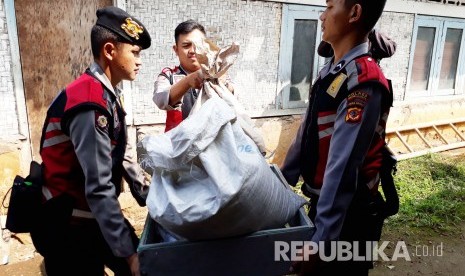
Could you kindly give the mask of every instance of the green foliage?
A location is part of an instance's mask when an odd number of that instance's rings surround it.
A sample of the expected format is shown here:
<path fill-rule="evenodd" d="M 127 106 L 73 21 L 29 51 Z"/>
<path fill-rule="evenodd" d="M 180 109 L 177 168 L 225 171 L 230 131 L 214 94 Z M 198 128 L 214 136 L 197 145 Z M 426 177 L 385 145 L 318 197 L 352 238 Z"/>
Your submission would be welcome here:
<path fill-rule="evenodd" d="M 400 199 L 400 209 L 397 215 L 387 220 L 387 228 L 394 231 L 404 229 L 406 232 L 413 228 L 417 228 L 417 230 L 428 230 L 454 232 L 458 230 L 457 225 L 465 220 L 465 156 L 452 157 L 439 154 L 433 154 L 398 162 L 398 169 L 395 179 Z"/>

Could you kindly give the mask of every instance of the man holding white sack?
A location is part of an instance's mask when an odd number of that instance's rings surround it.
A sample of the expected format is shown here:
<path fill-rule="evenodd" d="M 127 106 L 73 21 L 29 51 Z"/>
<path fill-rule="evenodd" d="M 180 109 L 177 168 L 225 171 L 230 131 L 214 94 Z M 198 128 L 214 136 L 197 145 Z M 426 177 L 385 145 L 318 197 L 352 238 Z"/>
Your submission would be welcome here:
<path fill-rule="evenodd" d="M 259 230 L 282 227 L 296 215 L 298 209 L 305 204 L 305 200 L 284 186 L 280 179 L 275 175 L 262 155 L 264 143 L 244 109 L 220 79 L 233 64 L 239 53 L 239 46 L 235 44 L 222 48 L 207 40 L 194 41 L 196 57 L 202 69 L 203 85 L 188 117 L 176 127 L 161 135 L 144 137 L 142 144 L 147 153 L 147 163 L 154 171 L 147 201 L 150 216 L 172 234 L 191 240 L 200 240 L 229 237 L 248 234 Z"/>
<path fill-rule="evenodd" d="M 202 86 L 204 80 L 200 66 L 196 56 L 194 41 L 201 41 L 205 39 L 206 32 L 204 27 L 199 23 L 193 20 L 188 20 L 179 24 L 175 30 L 175 43 L 172 48 L 179 60 L 180 65 L 172 68 L 168 67 L 164 68 L 155 81 L 155 86 L 153 98 L 154 103 L 161 109 L 167 111 L 166 125 L 165 132 L 175 127 L 188 116 Z M 233 91 L 232 85 L 227 81 L 225 83 L 230 90 Z"/>

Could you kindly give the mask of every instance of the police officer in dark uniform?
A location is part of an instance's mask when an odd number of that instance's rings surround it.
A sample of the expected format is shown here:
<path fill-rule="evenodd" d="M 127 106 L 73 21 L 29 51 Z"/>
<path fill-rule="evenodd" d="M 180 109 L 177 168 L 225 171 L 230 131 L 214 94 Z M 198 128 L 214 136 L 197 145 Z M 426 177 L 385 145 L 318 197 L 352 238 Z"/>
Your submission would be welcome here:
<path fill-rule="evenodd" d="M 38 252 L 44 256 L 45 267 L 48 275 L 103 275 L 105 265 L 114 271 L 116 275 L 139 275 L 139 263 L 136 251 L 138 240 L 133 228 L 124 217 L 117 199 L 121 191 L 122 179 L 126 180 L 134 197 L 141 206 L 145 205 L 145 199 L 148 187 L 144 185 L 142 171 L 127 150 L 127 136 L 124 109 L 121 100 L 121 92 L 116 86 L 123 80 L 134 80 L 141 66 L 140 52 L 151 45 L 150 35 L 141 22 L 119 8 L 113 7 L 105 7 L 97 11 L 97 20 L 91 31 L 91 40 L 94 63 L 77 79 L 62 90 L 49 107 L 43 129 L 40 152 L 43 162 L 44 185 L 42 189 L 44 200 L 40 222 L 30 234 Z"/>
<path fill-rule="evenodd" d="M 311 198 L 310 218 L 314 221 L 316 230 L 311 240 L 320 246 L 318 254 L 311 255 L 307 261 L 295 264 L 292 268 L 302 275 L 367 275 L 372 265 L 371 252 L 365 250 L 367 242 L 377 240 L 379 221 L 371 205 L 379 195 L 378 189 L 385 139 L 385 129 L 390 107 L 392 92 L 388 83 L 376 61 L 369 53 L 368 36 L 381 15 L 386 1 L 382 0 L 327 0 L 327 9 L 321 14 L 323 39 L 332 45 L 333 55 L 331 60 L 321 71 L 311 90 L 309 106 L 296 138 L 291 146 L 281 169 L 288 182 L 295 185 L 301 175 L 304 181 L 302 191 Z M 347 260 L 322 261 L 319 255 L 323 251 L 327 257 L 334 253 L 336 258 L 340 252 L 329 252 L 337 248 L 336 241 L 347 241 L 353 246 L 358 243 L 358 256 L 363 256 L 365 261 L 351 259 Z"/>

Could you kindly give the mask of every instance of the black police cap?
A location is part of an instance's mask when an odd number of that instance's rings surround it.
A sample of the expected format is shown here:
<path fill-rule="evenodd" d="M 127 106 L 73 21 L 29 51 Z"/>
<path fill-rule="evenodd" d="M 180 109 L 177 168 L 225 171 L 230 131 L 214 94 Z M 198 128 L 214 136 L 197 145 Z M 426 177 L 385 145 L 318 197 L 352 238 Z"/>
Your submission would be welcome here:
<path fill-rule="evenodd" d="M 149 48 L 151 44 L 151 38 L 147 30 L 143 24 L 138 20 L 130 15 L 125 11 L 119 8 L 113 6 L 109 6 L 97 10 L 96 14 L 97 16 L 97 20 L 96 25 L 103 27 L 111 31 L 116 34 L 125 41 L 131 44 L 138 45 L 143 49 Z"/>

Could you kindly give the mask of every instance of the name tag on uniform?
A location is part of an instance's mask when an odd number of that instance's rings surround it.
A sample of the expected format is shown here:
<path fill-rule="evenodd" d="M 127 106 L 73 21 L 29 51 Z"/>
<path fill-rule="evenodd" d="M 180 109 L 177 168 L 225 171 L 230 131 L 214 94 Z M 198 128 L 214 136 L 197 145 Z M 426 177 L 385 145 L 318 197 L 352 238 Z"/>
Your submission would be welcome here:
<path fill-rule="evenodd" d="M 336 97 L 342 85 L 347 78 L 347 75 L 343 74 L 345 73 L 340 73 L 333 81 L 326 91 L 328 94 L 334 98 Z"/>

